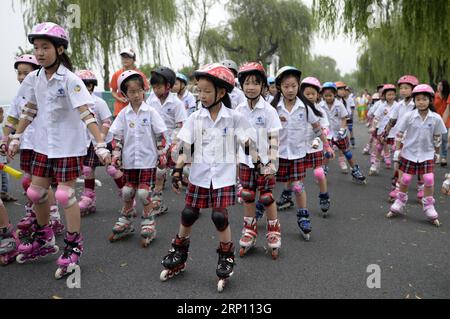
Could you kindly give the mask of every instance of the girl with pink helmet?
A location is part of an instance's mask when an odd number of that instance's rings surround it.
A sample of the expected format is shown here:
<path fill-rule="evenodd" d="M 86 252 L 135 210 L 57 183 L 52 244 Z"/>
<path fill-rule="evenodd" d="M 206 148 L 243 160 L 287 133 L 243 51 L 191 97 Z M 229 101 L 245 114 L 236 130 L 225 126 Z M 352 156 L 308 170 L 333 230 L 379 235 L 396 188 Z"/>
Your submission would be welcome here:
<path fill-rule="evenodd" d="M 328 189 L 327 180 L 324 168 L 324 157 L 330 159 L 334 156 L 334 152 L 330 145 L 327 138 L 329 134 L 329 128 L 330 124 L 326 114 L 323 112 L 320 118 L 320 123 L 325 139 L 325 143 L 320 139 L 322 138 L 315 135 L 312 125 L 308 125 L 308 138 L 310 141 L 310 145 L 305 160 L 307 169 L 309 168 L 313 169 L 315 179 L 319 185 L 320 192 L 319 195 L 319 205 L 324 218 L 328 216 L 328 212 L 331 204 Z M 322 86 L 319 80 L 313 77 L 306 77 L 301 83 L 300 90 L 306 99 L 318 107 L 320 100 L 319 96 Z"/>
<path fill-rule="evenodd" d="M 218 238 L 220 242 L 217 251 L 219 257 L 216 274 L 219 279 L 217 288 L 220 293 L 223 289 L 227 279 L 233 274 L 235 256 L 227 207 L 235 204 L 236 198 L 236 156 L 228 156 L 234 153 L 235 147 L 234 143 L 225 143 L 224 139 L 232 142 L 236 136 L 240 145 L 248 144 L 250 137 L 246 130 L 251 130 L 251 126 L 247 119 L 240 113 L 233 110 L 229 94 L 235 88 L 235 79 L 231 70 L 222 64 L 214 63 L 205 66 L 198 70 L 194 74 L 198 82 L 199 96 L 202 108 L 191 115 L 186 121 L 177 136 L 183 143 L 183 147 L 173 172 L 172 187 L 177 194 L 181 193 L 183 168 L 186 162 L 192 162 L 185 200 L 185 207 L 181 213 L 181 224 L 168 255 L 164 257 L 162 264 L 165 269 L 159 277 L 163 282 L 184 271 L 188 257 L 192 228 L 199 217 L 201 209 L 212 208 L 212 220 L 217 230 Z"/>
<path fill-rule="evenodd" d="M 433 105 L 434 91 L 428 84 L 421 84 L 414 88 L 412 95 L 415 105 L 415 109 L 405 114 L 398 126 L 396 140 L 396 150 L 394 156 L 399 163 L 399 169 L 402 173 L 401 175 L 399 192 L 395 201 L 387 215 L 388 219 L 403 213 L 408 199 L 407 191 L 414 175 L 422 176 L 424 183 L 424 197 L 422 201 L 424 214 L 429 221 L 436 226 L 440 225 L 437 213 L 434 206 L 435 201 L 433 196 L 434 190 L 434 173 L 435 157 L 439 152 L 442 135 L 447 131 L 444 123 L 441 117 L 436 113 Z"/>
<path fill-rule="evenodd" d="M 415 108 L 414 101 L 412 95 L 413 90 L 419 83 L 418 79 L 413 75 L 404 75 L 397 82 L 398 89 L 401 100 L 392 108 L 388 115 L 389 120 L 383 133 L 383 138 L 391 139 L 395 139 L 398 126 L 404 115 Z M 398 170 L 398 163 L 394 158 L 394 169 L 391 190 L 389 194 L 389 200 L 391 203 L 395 201 L 400 185 L 399 181 L 402 173 Z M 423 195 L 423 182 L 419 180 L 418 184 L 417 195 L 418 200 L 421 202 Z M 395 152 L 395 144 L 392 151 Z"/>
<path fill-rule="evenodd" d="M 17 261 L 21 263 L 58 252 L 53 231 L 49 224 L 50 210 L 48 196 L 48 190 L 53 177 L 59 183 L 55 196 L 60 205 L 64 208 L 67 222 L 67 232 L 64 239 L 66 244 L 63 255 L 57 260 L 58 268 L 54 276 L 59 279 L 67 274 L 69 267 L 78 266 L 83 249 L 83 240 L 80 230 L 80 211 L 74 189 L 75 181 L 82 173 L 82 159 L 86 154 L 86 125 L 97 141 L 96 153 L 105 164 L 109 164 L 111 160 L 110 155 L 95 119 L 89 108 L 93 103 L 92 99 L 83 82 L 72 71 L 72 64 L 65 52 L 69 45 L 69 36 L 62 27 L 53 23 L 46 22 L 35 26 L 28 36 L 29 41 L 34 47 L 34 54 L 42 68 L 29 74 L 21 85 L 18 95 L 24 96 L 27 101 L 17 127 L 16 134 L 12 136 L 8 152 L 13 157 L 19 149 L 25 129 L 33 122 L 34 132 L 33 147 L 34 151 L 31 167 L 32 182 L 27 191 L 28 198 L 33 202 L 37 218 L 36 230 L 30 240 L 19 245 Z"/>
<path fill-rule="evenodd" d="M 87 155 L 84 159 L 83 164 L 84 186 L 85 186 L 79 202 L 81 217 L 96 212 L 95 173 L 96 168 L 103 165 L 95 152 L 96 141 L 87 129 Z M 107 104 L 104 100 L 93 94 L 98 82 L 96 75 L 91 70 L 79 70 L 76 74 L 85 84 L 95 103 L 90 109 L 95 116 L 98 125 L 101 129 L 101 133 L 105 140 L 108 146 L 108 150 L 112 151 L 112 142 L 113 138 L 109 130 L 112 124 L 112 114 Z M 119 174 L 117 171 L 113 169 L 114 173 L 113 179 L 116 179 L 116 174 L 123 176 L 119 170 Z M 106 172 L 111 173 L 110 166 Z"/>

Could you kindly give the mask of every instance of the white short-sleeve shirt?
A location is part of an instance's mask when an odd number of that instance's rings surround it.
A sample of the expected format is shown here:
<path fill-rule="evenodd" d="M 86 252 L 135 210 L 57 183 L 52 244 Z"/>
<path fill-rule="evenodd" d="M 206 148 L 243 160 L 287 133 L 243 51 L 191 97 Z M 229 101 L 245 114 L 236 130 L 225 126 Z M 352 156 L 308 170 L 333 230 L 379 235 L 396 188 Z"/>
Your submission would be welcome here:
<path fill-rule="evenodd" d="M 23 110 L 23 108 L 27 103 L 26 97 L 20 96 L 16 96 L 11 103 L 7 113 L 7 117 L 11 117 L 19 121 Z M 34 120 L 26 129 L 23 134 L 21 141 L 20 149 L 27 150 L 33 150 L 34 142 L 33 143 L 34 133 Z"/>
<path fill-rule="evenodd" d="M 383 132 L 390 119 L 389 114 L 393 108 L 395 108 L 397 104 L 398 103 L 394 101 L 390 106 L 386 101 L 380 105 L 374 114 L 374 117 L 377 122 L 377 135 L 381 135 Z"/>
<path fill-rule="evenodd" d="M 390 130 L 388 138 L 395 138 L 396 135 L 398 131 L 397 129 L 400 121 L 405 115 L 406 114 L 411 111 L 414 110 L 415 106 L 414 101 L 412 98 L 407 105 L 405 101 L 406 100 L 403 100 L 396 104 L 391 110 L 388 115 L 389 119 L 393 119 L 397 121 L 396 125 Z"/>
<path fill-rule="evenodd" d="M 173 135 L 176 128 L 176 123 L 184 123 L 187 118 L 187 113 L 184 104 L 178 97 L 175 93 L 171 93 L 170 92 L 163 105 L 161 105 L 161 102 L 155 94 L 151 95 L 147 101 L 147 104 L 155 109 L 160 115 L 163 119 L 166 125 L 167 129 L 166 135 L 169 140 L 169 144 L 173 139 Z"/>
<path fill-rule="evenodd" d="M 331 139 L 334 137 L 336 137 L 341 127 L 342 120 L 348 117 L 348 113 L 344 105 L 339 101 L 336 98 L 333 104 L 330 108 L 326 102 L 327 101 L 323 101 L 319 104 L 320 108 L 320 111 L 325 114 L 329 122 L 329 128 L 330 132 L 328 137 Z"/>
<path fill-rule="evenodd" d="M 237 136 L 245 141 L 247 132 L 251 129 L 251 125 L 247 119 L 240 113 L 226 107 L 222 104 L 221 108 L 215 121 L 213 121 L 208 110 L 203 108 L 195 112 L 188 118 L 183 127 L 178 134 L 178 138 L 188 144 L 194 144 L 194 153 L 189 178 L 190 183 L 194 185 L 209 189 L 212 185 L 213 189 L 218 189 L 236 184 L 236 166 L 237 162 L 236 145 L 235 140 Z"/>
<path fill-rule="evenodd" d="M 256 136 L 256 143 L 262 163 L 265 164 L 270 160 L 268 155 L 269 145 L 268 134 L 271 133 L 278 132 L 283 128 L 277 112 L 264 98 L 261 97 L 253 109 L 250 108 L 247 102 L 238 106 L 235 110 L 240 113 L 249 120 L 252 127 L 255 131 L 254 136 Z M 240 146 L 239 151 L 239 162 L 244 164 L 252 168 L 254 168 L 251 156 L 245 154 L 244 150 Z"/>
<path fill-rule="evenodd" d="M 398 127 L 398 132 L 406 133 L 403 143 L 403 148 L 401 152 L 401 156 L 406 159 L 413 162 L 420 163 L 429 160 L 433 160 L 435 152 L 434 141 L 434 136 L 440 136 L 448 131 L 447 130 L 443 121 L 439 114 L 429 111 L 425 119 L 423 121 L 417 109 L 405 114 Z"/>
<path fill-rule="evenodd" d="M 247 100 L 243 91 L 237 87 L 236 86 L 230 94 L 229 93 L 232 105 L 232 108 L 235 109 L 241 104 L 246 103 Z"/>
<path fill-rule="evenodd" d="M 197 103 L 196 99 L 191 92 L 190 92 L 186 90 L 181 100 L 184 104 L 186 112 L 187 112 L 187 116 L 191 115 L 193 113 L 197 110 Z"/>
<path fill-rule="evenodd" d="M 60 65 L 56 73 L 48 81 L 44 70 L 37 70 L 31 73 L 26 77 L 21 86 L 18 93 L 19 96 L 24 96 L 26 100 L 37 106 L 37 114 L 34 120 L 34 151 L 48 156 L 49 159 L 85 156 L 87 154 L 86 143 L 86 125 L 81 119 L 78 108 L 82 106 L 92 107 L 94 103 L 91 95 L 80 78 L 70 71 L 64 65 Z"/>
<path fill-rule="evenodd" d="M 93 99 L 94 99 L 95 105 L 90 108 L 91 112 L 93 112 L 97 121 L 97 123 L 100 129 L 102 127 L 102 123 L 104 120 L 111 119 L 112 122 L 112 114 L 107 104 L 104 100 L 99 97 L 95 95 L 92 95 Z M 97 144 L 95 139 L 93 135 L 91 134 L 89 130 L 87 130 L 88 132 L 88 147 L 92 141 L 94 146 Z M 108 132 L 107 136 L 105 137 L 105 141 L 106 143 L 110 143 L 112 141 L 113 137 L 112 133 Z"/>
<path fill-rule="evenodd" d="M 318 123 L 320 120 L 309 107 L 307 112 L 307 106 L 297 97 L 294 106 L 290 112 L 285 108 L 284 99 L 281 99 L 277 107 L 277 111 L 283 128 L 280 132 L 280 138 L 279 157 L 285 159 L 291 160 L 298 159 L 305 157 L 309 147 L 308 143 L 307 130 L 308 125 Z"/>
<path fill-rule="evenodd" d="M 158 159 L 155 135 L 166 132 L 167 128 L 163 120 L 157 111 L 153 108 L 148 106 L 144 101 L 136 114 L 130 104 L 122 110 L 114 121 L 110 130 L 113 135 L 123 139 L 122 160 L 124 169 L 148 169 L 155 168 Z"/>

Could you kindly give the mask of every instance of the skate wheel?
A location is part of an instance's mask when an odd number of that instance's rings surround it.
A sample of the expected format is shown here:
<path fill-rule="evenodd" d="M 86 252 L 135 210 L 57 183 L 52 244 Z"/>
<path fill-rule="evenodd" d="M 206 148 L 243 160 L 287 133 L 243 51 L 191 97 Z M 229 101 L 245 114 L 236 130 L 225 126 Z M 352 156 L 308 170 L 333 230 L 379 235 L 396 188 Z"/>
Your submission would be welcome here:
<path fill-rule="evenodd" d="M 117 238 L 115 234 L 111 234 L 108 239 L 109 239 L 110 243 L 115 243 L 113 242 L 117 241 Z"/>
<path fill-rule="evenodd" d="M 4 266 L 8 265 L 9 261 L 8 263 L 8 257 L 6 256 L 0 256 L 0 265 Z"/>
<path fill-rule="evenodd" d="M 328 217 L 328 212 L 323 212 L 322 216 L 324 219 Z"/>
<path fill-rule="evenodd" d="M 26 261 L 25 255 L 23 254 L 19 254 L 16 258 L 17 263 L 22 264 L 24 264 Z"/>
<path fill-rule="evenodd" d="M 440 224 L 439 220 L 435 219 L 437 220 L 432 221 L 432 224 L 437 227 L 440 227 L 441 224 Z"/>
<path fill-rule="evenodd" d="M 303 237 L 305 241 L 310 241 L 310 234 L 303 234 Z"/>
<path fill-rule="evenodd" d="M 386 218 L 390 218 L 388 219 L 396 217 L 396 214 L 390 211 L 390 213 L 389 211 L 386 215 Z"/>
<path fill-rule="evenodd" d="M 141 240 L 141 244 L 142 248 L 147 248 L 150 244 L 152 240 L 153 239 L 148 238 L 144 238 L 142 239 Z"/>
<path fill-rule="evenodd" d="M 278 249 L 273 249 L 271 255 L 273 260 L 277 260 L 279 256 L 279 252 Z"/>
<path fill-rule="evenodd" d="M 55 279 L 57 280 L 61 279 L 65 276 L 65 272 L 64 269 L 60 268 L 58 268 L 55 273 Z"/>
<path fill-rule="evenodd" d="M 245 248 L 241 247 L 239 251 L 239 255 L 241 258 L 245 256 L 246 250 Z"/>
<path fill-rule="evenodd" d="M 224 279 L 220 279 L 218 282 L 217 287 L 217 291 L 220 293 L 222 293 L 224 289 L 226 284 L 226 280 Z"/>
<path fill-rule="evenodd" d="M 59 251 L 59 246 L 55 245 L 53 248 L 55 251 L 51 253 L 54 255 L 58 253 Z"/>
<path fill-rule="evenodd" d="M 166 269 L 162 271 L 160 275 L 160 280 L 163 282 L 167 281 L 170 277 L 169 275 L 170 271 Z"/>

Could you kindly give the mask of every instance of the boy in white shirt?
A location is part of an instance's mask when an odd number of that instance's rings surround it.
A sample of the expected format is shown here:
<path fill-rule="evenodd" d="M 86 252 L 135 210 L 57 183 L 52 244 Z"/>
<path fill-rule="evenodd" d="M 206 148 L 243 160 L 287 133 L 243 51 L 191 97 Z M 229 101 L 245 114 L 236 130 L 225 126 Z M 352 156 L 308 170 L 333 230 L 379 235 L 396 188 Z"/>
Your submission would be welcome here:
<path fill-rule="evenodd" d="M 122 73 L 118 80 L 118 87 L 131 103 L 121 111 L 110 129 L 116 142 L 113 158 L 117 166 L 120 161 L 124 171 L 125 185 L 122 189 L 122 196 L 124 203 L 121 216 L 113 228 L 113 233 L 110 237 L 111 242 L 120 240 L 134 231 L 133 219 L 137 215 L 133 204 L 136 195 L 143 205 L 141 228 L 142 246 L 147 247 L 156 236 L 156 228 L 153 208 L 154 204 L 150 195 L 155 182 L 157 166 L 165 165 L 165 155 L 167 151 L 164 134 L 167 130 L 165 123 L 157 111 L 144 102 L 145 92 L 144 78 L 137 72 L 129 70 Z"/>

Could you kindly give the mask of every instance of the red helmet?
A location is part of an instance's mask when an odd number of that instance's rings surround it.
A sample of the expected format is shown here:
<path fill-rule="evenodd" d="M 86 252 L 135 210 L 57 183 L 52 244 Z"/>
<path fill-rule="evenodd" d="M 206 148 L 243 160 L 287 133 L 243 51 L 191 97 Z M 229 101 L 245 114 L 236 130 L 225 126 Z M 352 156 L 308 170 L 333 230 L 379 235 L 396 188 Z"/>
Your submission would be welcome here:
<path fill-rule="evenodd" d="M 383 87 L 382 91 L 382 95 L 384 95 L 386 91 L 391 90 L 395 91 L 396 93 L 397 89 L 396 86 L 392 84 L 385 84 Z"/>
<path fill-rule="evenodd" d="M 230 69 L 221 64 L 213 63 L 214 64 L 209 64 L 205 66 L 194 72 L 194 76 L 195 76 L 197 80 L 202 77 L 205 77 L 211 80 L 216 86 L 222 87 L 226 89 L 228 93 L 232 92 L 235 86 L 235 80 L 234 75 Z"/>
<path fill-rule="evenodd" d="M 402 84 L 408 84 L 414 87 L 418 85 L 419 83 L 419 81 L 415 76 L 411 75 L 406 75 L 404 76 L 403 76 L 399 79 L 397 84 L 400 86 Z"/>
<path fill-rule="evenodd" d="M 338 90 L 339 89 L 344 88 L 344 90 L 347 86 L 347 84 L 343 82 L 338 81 L 338 82 L 335 83 Z"/>
<path fill-rule="evenodd" d="M 76 75 L 84 82 L 87 83 L 92 83 L 96 86 L 98 85 L 98 81 L 97 78 L 93 72 L 89 70 L 81 70 L 77 72 L 76 71 Z"/>
<path fill-rule="evenodd" d="M 241 86 L 242 87 L 243 87 L 243 83 L 247 74 L 253 74 L 257 73 L 260 74 L 263 78 L 264 86 L 267 82 L 267 79 L 265 70 L 263 66 L 259 63 L 255 62 L 249 62 L 251 63 L 244 64 L 239 70 L 238 75 L 238 79 Z"/>
<path fill-rule="evenodd" d="M 432 87 L 427 84 L 420 84 L 415 87 L 412 93 L 413 97 L 414 97 L 419 94 L 428 94 L 432 97 L 434 97 L 435 93 Z"/>

